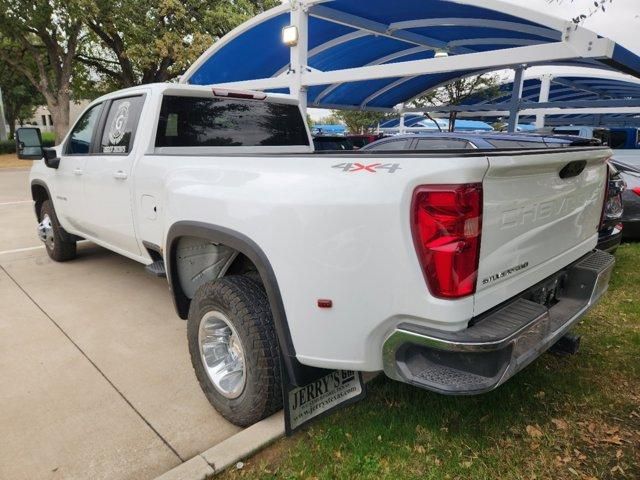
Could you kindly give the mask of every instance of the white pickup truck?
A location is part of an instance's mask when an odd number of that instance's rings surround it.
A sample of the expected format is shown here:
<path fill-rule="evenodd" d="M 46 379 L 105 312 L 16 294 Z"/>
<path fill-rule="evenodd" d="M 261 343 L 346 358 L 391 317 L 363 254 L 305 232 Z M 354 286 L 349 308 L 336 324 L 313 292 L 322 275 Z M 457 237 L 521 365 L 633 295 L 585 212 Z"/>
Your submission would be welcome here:
<path fill-rule="evenodd" d="M 58 147 L 41 150 L 36 129 L 17 132 L 20 157 L 42 159 L 34 163 L 30 179 L 40 235 L 52 260 L 73 260 L 77 241 L 83 238 L 140 262 L 159 275 L 166 274 L 179 317 L 188 320 L 188 341 L 195 373 L 208 399 L 226 418 L 239 425 L 249 425 L 282 407 L 281 365 L 295 385 L 302 386 L 330 370 L 383 371 L 391 378 L 443 394 L 475 394 L 495 389 L 558 341 L 605 294 L 614 262 L 610 255 L 595 250 L 607 181 L 608 148 L 590 148 L 513 151 L 379 152 L 314 153 L 308 127 L 297 102 L 286 96 L 166 84 L 142 86 L 113 93 L 93 101 Z"/>

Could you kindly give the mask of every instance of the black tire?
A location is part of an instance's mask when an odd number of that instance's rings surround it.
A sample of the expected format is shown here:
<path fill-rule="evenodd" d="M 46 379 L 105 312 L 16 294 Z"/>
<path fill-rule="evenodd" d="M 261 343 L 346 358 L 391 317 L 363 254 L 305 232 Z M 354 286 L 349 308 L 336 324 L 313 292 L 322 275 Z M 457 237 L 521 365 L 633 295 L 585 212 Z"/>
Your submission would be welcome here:
<path fill-rule="evenodd" d="M 232 423 L 243 427 L 251 425 L 267 417 L 282 408 L 282 394 L 279 349 L 268 299 L 262 287 L 252 279 L 241 275 L 227 277 L 202 285 L 197 291 L 191 303 L 188 319 L 187 332 L 190 354 L 195 374 L 206 397 L 216 410 Z M 215 310 L 225 315 L 240 339 L 244 351 L 246 375 L 246 382 L 242 392 L 237 398 L 229 399 L 219 392 L 209 377 L 203 363 L 199 346 L 199 334 L 200 324 L 206 314 Z"/>
<path fill-rule="evenodd" d="M 40 212 L 40 222 L 47 216 L 50 218 L 53 234 L 53 245 L 45 241 L 45 246 L 48 254 L 51 259 L 57 262 L 65 262 L 76 258 L 77 248 L 77 243 L 74 237 L 65 231 L 60 225 L 52 203 L 49 199 L 43 202 Z"/>

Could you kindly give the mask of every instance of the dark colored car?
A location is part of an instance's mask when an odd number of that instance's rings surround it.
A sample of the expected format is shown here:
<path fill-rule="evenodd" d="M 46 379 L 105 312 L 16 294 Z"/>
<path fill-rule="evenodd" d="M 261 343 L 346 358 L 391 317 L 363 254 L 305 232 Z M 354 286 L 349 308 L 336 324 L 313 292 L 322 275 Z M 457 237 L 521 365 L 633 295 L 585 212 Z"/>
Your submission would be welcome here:
<path fill-rule="evenodd" d="M 363 151 L 378 150 L 452 150 L 475 149 L 500 149 L 555 148 L 582 146 L 592 146 L 601 144 L 596 140 L 572 136 L 549 136 L 534 134 L 483 133 L 429 132 L 430 133 L 410 134 L 384 138 L 362 148 Z"/>
<path fill-rule="evenodd" d="M 620 174 L 628 187 L 622 196 L 624 210 L 622 220 L 624 226 L 623 233 L 623 238 L 627 240 L 640 240 L 640 159 L 636 158 L 626 157 L 622 159 L 616 159 L 614 155 L 610 162 Z"/>
<path fill-rule="evenodd" d="M 418 151 L 433 150 L 496 149 L 524 149 L 555 148 L 599 145 L 600 141 L 567 135 L 554 135 L 491 133 L 448 133 L 435 132 L 429 133 L 414 134 L 385 138 L 364 147 L 362 151 L 385 150 L 414 150 Z M 610 181 L 608 189 L 608 199 L 606 203 L 602 226 L 599 237 L 598 248 L 613 253 L 617 249 L 621 242 L 623 235 L 621 222 L 623 221 L 623 194 L 625 182 L 615 168 L 610 166 Z M 637 207 L 640 220 L 640 202 Z"/>
<path fill-rule="evenodd" d="M 317 136 L 313 138 L 314 143 L 315 151 L 350 151 L 354 150 L 354 146 L 348 138 L 343 136 Z"/>
<path fill-rule="evenodd" d="M 623 238 L 623 196 L 626 188 L 626 184 L 620 172 L 610 162 L 609 167 L 609 182 L 607 190 L 608 200 L 606 204 L 602 223 L 599 235 L 598 249 L 606 251 L 610 253 L 615 253 Z"/>
<path fill-rule="evenodd" d="M 362 134 L 360 135 L 347 135 L 346 137 L 353 145 L 355 149 L 360 149 L 371 143 L 375 142 L 383 137 L 383 135 L 375 134 Z"/>

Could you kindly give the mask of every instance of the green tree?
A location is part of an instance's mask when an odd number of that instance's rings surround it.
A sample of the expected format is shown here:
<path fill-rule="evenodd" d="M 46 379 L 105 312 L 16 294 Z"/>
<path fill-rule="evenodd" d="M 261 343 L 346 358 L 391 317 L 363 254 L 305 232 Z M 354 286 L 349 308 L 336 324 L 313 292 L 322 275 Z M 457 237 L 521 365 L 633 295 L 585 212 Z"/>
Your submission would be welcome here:
<path fill-rule="evenodd" d="M 0 0 L 0 58 L 23 75 L 42 95 L 52 115 L 57 141 L 63 137 L 69 127 L 69 102 L 71 98 L 71 82 L 74 70 L 74 58 L 83 39 L 81 36 L 85 6 L 84 0 Z"/>
<path fill-rule="evenodd" d="M 10 65 L 5 62 L 0 60 L 0 88 L 3 100 L 5 117 L 9 127 L 9 137 L 13 138 L 15 131 L 15 126 L 17 122 L 21 123 L 32 117 L 38 105 L 44 103 L 44 99 L 37 89 L 25 76 Z"/>
<path fill-rule="evenodd" d="M 378 112 L 349 110 L 337 110 L 332 112 L 332 117 L 333 117 L 345 125 L 350 133 L 355 134 L 361 134 L 366 133 L 375 128 L 377 124 L 388 116 L 387 114 Z"/>
<path fill-rule="evenodd" d="M 168 81 L 181 75 L 216 40 L 244 21 L 277 4 L 276 0 L 212 0 L 208 1 L 194 0 L 93 0 L 87 12 L 86 20 L 93 42 L 78 52 L 77 59 L 90 68 L 106 82 L 117 88 L 128 87 L 139 84 Z"/>
<path fill-rule="evenodd" d="M 457 80 L 450 83 L 443 87 L 431 91 L 420 97 L 413 102 L 411 106 L 417 108 L 428 106 L 460 105 L 470 98 L 475 97 L 482 99 L 488 99 L 496 97 L 499 93 L 499 86 L 500 78 L 494 74 L 484 74 L 482 75 L 469 77 Z M 457 116 L 457 112 L 451 112 L 449 116 L 449 131 L 454 131 Z"/>

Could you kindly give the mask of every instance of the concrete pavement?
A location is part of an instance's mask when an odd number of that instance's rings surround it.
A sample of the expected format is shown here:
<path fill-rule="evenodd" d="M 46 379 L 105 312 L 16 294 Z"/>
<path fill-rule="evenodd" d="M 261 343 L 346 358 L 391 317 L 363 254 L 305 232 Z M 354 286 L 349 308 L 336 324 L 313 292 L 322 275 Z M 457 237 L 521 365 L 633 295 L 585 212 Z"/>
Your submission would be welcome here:
<path fill-rule="evenodd" d="M 35 235 L 35 221 L 27 184 L 28 172 L 0 172 L 0 433 L 0 478 L 22 479 L 45 478 L 140 479 L 153 478 L 227 439 L 239 431 L 216 413 L 201 392 L 191 368 L 186 341 L 186 324 L 175 315 L 165 280 L 148 276 L 141 265 L 88 243 L 80 244 L 78 260 L 63 265 L 50 261 Z"/>

